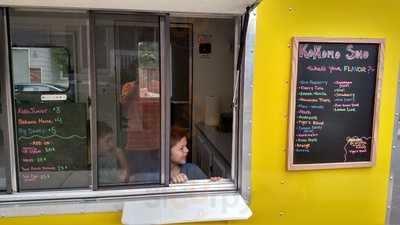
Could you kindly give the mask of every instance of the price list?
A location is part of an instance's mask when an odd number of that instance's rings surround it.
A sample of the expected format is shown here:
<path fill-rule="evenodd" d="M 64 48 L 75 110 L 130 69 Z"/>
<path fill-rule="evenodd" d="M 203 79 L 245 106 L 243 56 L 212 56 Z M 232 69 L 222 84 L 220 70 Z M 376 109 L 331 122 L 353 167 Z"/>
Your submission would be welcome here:
<path fill-rule="evenodd" d="M 59 175 L 68 171 L 83 170 L 87 169 L 87 148 L 86 109 L 85 104 L 69 103 L 43 103 L 32 105 L 17 105 L 16 109 L 17 139 L 19 169 L 21 186 L 27 186 L 34 188 L 34 186 L 52 188 L 50 183 L 58 183 L 51 180 L 57 180 Z"/>

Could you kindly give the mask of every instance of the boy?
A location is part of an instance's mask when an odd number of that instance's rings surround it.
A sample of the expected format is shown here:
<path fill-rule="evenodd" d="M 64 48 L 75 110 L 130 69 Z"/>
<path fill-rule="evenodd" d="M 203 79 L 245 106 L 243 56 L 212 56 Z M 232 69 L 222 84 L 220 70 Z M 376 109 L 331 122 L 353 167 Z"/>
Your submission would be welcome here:
<path fill-rule="evenodd" d="M 112 128 L 104 122 L 99 121 L 97 124 L 98 138 L 98 160 L 99 182 L 101 184 L 114 184 L 129 181 L 129 177 L 128 164 L 123 151 L 116 146 L 115 142 Z"/>

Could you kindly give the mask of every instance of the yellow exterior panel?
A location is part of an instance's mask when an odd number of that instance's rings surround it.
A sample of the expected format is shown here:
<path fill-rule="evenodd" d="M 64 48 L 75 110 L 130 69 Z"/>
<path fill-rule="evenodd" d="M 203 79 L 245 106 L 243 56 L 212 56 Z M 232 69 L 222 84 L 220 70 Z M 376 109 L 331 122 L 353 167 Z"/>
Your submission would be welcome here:
<path fill-rule="evenodd" d="M 269 224 L 323 225 L 335 224 L 370 225 L 384 224 L 387 194 L 395 100 L 399 58 L 400 52 L 398 11 L 400 4 L 394 5 L 389 1 L 293 1 L 265 1 L 259 7 L 257 18 L 257 39 L 255 76 L 253 146 L 254 153 L 253 170 L 253 181 L 254 192 L 252 208 L 255 212 L 255 222 Z M 289 91 L 291 71 L 291 41 L 294 36 L 313 37 L 379 38 L 385 38 L 386 43 L 379 132 L 377 155 L 377 164 L 374 168 L 328 170 L 293 172 L 286 171 L 286 159 Z"/>

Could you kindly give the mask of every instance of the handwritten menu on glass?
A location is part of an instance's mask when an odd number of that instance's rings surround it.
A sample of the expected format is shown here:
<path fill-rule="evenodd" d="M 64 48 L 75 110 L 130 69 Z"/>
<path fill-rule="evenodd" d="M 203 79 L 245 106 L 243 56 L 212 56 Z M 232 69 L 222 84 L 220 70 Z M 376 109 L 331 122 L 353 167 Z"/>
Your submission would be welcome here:
<path fill-rule="evenodd" d="M 348 167 L 355 167 L 352 163 L 366 162 L 366 164 L 360 164 L 355 166 L 370 166 L 373 160 L 374 118 L 377 105 L 376 100 L 380 58 L 380 42 L 367 41 L 361 42 L 347 42 L 343 40 L 338 42 L 300 41 L 295 42 L 296 49 L 293 54 L 296 60 L 294 67 L 292 89 L 291 132 L 289 164 L 289 169 L 293 169 L 297 165 L 303 165 L 296 169 L 310 169 Z M 315 167 L 309 164 L 317 164 Z"/>
<path fill-rule="evenodd" d="M 65 180 L 71 171 L 87 170 L 88 162 L 88 143 L 86 124 L 86 105 L 78 103 L 43 103 L 33 105 L 17 104 L 16 109 L 17 139 L 20 185 L 22 189 L 51 188 L 58 188 Z"/>

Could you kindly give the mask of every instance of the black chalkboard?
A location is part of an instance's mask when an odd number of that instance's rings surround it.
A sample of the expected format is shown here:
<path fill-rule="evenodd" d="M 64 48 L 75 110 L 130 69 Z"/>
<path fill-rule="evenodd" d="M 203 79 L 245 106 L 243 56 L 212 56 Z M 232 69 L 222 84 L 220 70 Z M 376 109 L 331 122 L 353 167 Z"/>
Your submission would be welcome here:
<path fill-rule="evenodd" d="M 297 168 L 309 169 L 313 168 L 313 164 L 319 164 L 314 168 L 329 168 L 363 166 L 371 166 L 374 160 L 374 144 L 375 136 L 374 131 L 377 102 L 377 87 L 380 70 L 380 54 L 382 41 L 363 40 L 359 41 L 355 40 L 323 40 L 313 41 L 308 39 L 304 40 L 295 39 L 295 44 L 292 87 L 292 102 L 290 128 L 290 143 L 289 170 L 297 165 L 304 165 Z"/>
<path fill-rule="evenodd" d="M 16 105 L 16 127 L 20 185 L 21 189 L 52 188 L 59 188 L 61 181 L 67 172 L 74 171 L 88 170 L 88 143 L 86 123 L 86 105 L 79 103 L 59 103 L 19 104 Z"/>

